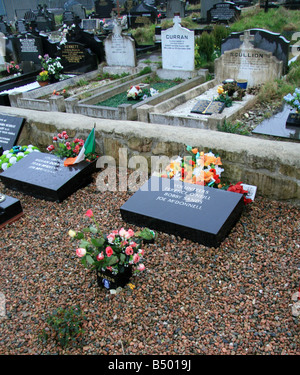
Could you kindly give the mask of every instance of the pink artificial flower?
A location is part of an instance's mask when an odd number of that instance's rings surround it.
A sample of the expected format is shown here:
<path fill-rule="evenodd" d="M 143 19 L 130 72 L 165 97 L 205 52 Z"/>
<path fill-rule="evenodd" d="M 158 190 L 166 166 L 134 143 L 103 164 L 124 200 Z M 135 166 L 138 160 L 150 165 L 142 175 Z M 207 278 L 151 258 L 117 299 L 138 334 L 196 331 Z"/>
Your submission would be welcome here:
<path fill-rule="evenodd" d="M 108 265 L 107 270 L 112 271 L 112 267 L 110 265 L 109 267 Z"/>
<path fill-rule="evenodd" d="M 81 142 L 80 140 L 78 144 L 81 148 L 84 144 L 84 143 L 81 139 Z"/>
<path fill-rule="evenodd" d="M 86 255 L 86 250 L 83 248 L 77 248 L 76 250 L 76 254 L 78 257 L 82 257 Z"/>
<path fill-rule="evenodd" d="M 131 246 L 127 246 L 129 247 L 126 247 L 125 252 L 125 254 L 129 256 L 133 254 L 133 250 Z"/>
<path fill-rule="evenodd" d="M 127 245 L 128 243 L 128 241 L 124 240 L 126 241 L 121 242 L 121 245 L 122 247 Z"/>
<path fill-rule="evenodd" d="M 102 251 L 101 253 L 98 254 L 96 260 L 97 258 L 97 261 L 103 260 L 104 259 L 104 255 Z"/>
<path fill-rule="evenodd" d="M 55 135 L 53 138 L 53 141 L 57 141 L 58 139 Z"/>
<path fill-rule="evenodd" d="M 113 243 L 114 239 L 115 239 L 115 235 L 112 233 L 108 235 L 107 238 L 107 239 L 109 243 Z"/>
<path fill-rule="evenodd" d="M 79 139 L 77 138 L 75 138 L 74 143 L 78 143 L 79 141 Z"/>
<path fill-rule="evenodd" d="M 140 256 L 138 254 L 134 254 L 133 258 L 133 262 L 136 263 L 138 263 L 140 259 Z"/>
<path fill-rule="evenodd" d="M 130 246 L 133 247 L 137 247 L 137 243 L 133 241 L 131 243 L 130 241 Z"/>
<path fill-rule="evenodd" d="M 144 264 L 139 264 L 137 267 L 138 270 L 140 271 L 144 271 L 145 269 L 145 268 Z"/>
<path fill-rule="evenodd" d="M 67 146 L 67 150 L 71 150 L 71 146 Z"/>
<path fill-rule="evenodd" d="M 127 233 L 125 229 L 123 227 L 119 230 L 119 234 L 121 237 L 125 237 L 126 233 Z"/>
<path fill-rule="evenodd" d="M 93 213 L 94 212 L 90 209 L 88 210 L 87 211 L 85 215 L 89 217 L 90 218 L 94 216 Z"/>
<path fill-rule="evenodd" d="M 112 234 L 117 235 L 118 235 L 119 231 L 118 233 L 118 230 L 114 230 L 113 229 Z"/>
<path fill-rule="evenodd" d="M 144 250 L 143 249 L 139 249 L 138 253 L 142 256 L 144 256 Z"/>
<path fill-rule="evenodd" d="M 70 147 L 70 142 L 66 142 L 66 147 Z"/>
<path fill-rule="evenodd" d="M 131 229 L 130 228 L 127 232 L 127 234 L 130 236 L 128 237 L 133 237 L 134 235 L 134 231 Z"/>
<path fill-rule="evenodd" d="M 58 138 L 62 139 L 63 137 L 64 136 L 60 133 L 58 133 L 57 136 Z"/>
<path fill-rule="evenodd" d="M 70 137 L 66 134 L 64 136 L 65 141 L 66 140 Z"/>
<path fill-rule="evenodd" d="M 105 252 L 106 250 L 106 254 L 108 257 L 112 256 L 113 252 L 113 250 L 109 245 L 107 248 L 106 246 Z"/>
<path fill-rule="evenodd" d="M 67 134 L 67 133 L 68 132 L 64 131 L 61 133 L 63 136 Z"/>
<path fill-rule="evenodd" d="M 55 147 L 53 146 L 55 145 L 49 145 L 47 148 L 47 149 L 49 152 L 53 151 Z"/>

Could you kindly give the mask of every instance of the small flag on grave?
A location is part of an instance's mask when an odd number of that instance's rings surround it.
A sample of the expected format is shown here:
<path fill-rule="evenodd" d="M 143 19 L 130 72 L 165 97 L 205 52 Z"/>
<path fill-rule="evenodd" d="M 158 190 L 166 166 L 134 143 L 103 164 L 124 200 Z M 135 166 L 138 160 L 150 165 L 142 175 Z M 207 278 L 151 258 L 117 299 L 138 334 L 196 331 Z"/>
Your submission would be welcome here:
<path fill-rule="evenodd" d="M 77 157 L 71 158 L 67 158 L 64 162 L 64 166 L 70 166 L 78 163 L 85 159 L 86 156 L 91 153 L 95 153 L 95 124 L 94 127 L 90 133 L 87 139 L 79 153 Z"/>

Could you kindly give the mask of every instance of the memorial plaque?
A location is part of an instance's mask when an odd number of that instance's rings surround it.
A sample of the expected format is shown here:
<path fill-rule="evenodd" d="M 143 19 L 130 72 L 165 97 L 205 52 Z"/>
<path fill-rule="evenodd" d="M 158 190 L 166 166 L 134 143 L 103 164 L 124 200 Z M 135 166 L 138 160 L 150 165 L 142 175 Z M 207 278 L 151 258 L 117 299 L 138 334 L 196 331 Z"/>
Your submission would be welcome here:
<path fill-rule="evenodd" d="M 203 114 L 208 115 L 221 113 L 225 107 L 225 103 L 219 101 L 199 100 L 192 109 L 191 112 L 194 113 Z"/>
<path fill-rule="evenodd" d="M 95 171 L 96 163 L 92 162 L 83 161 L 73 166 L 67 167 L 63 165 L 64 160 L 54 155 L 38 152 L 32 152 L 2 173 L 0 175 L 1 182 L 8 188 L 41 199 L 60 202 L 72 194 L 77 190 L 87 185 L 92 179 L 91 175 Z"/>
<path fill-rule="evenodd" d="M 294 113 L 290 113 L 287 119 L 286 124 L 287 127 L 299 127 L 300 129 L 300 114 L 296 113 L 292 112 Z"/>
<path fill-rule="evenodd" d="M 0 202 L 0 229 L 1 229 L 5 226 L 11 222 L 16 220 L 22 216 L 23 212 L 21 204 L 19 200 L 15 198 L 5 195 L 5 199 L 4 200 Z"/>
<path fill-rule="evenodd" d="M 120 209 L 122 219 L 126 222 L 140 226 L 145 226 L 152 229 L 183 237 L 210 247 L 218 247 L 229 233 L 239 218 L 242 212 L 244 203 L 242 194 L 227 191 L 169 179 L 152 176 Z"/>
<path fill-rule="evenodd" d="M 16 145 L 23 126 L 25 122 L 24 118 L 17 117 L 5 115 L 0 114 L 0 145 L 3 149 L 4 150 L 10 150 L 12 147 Z"/>

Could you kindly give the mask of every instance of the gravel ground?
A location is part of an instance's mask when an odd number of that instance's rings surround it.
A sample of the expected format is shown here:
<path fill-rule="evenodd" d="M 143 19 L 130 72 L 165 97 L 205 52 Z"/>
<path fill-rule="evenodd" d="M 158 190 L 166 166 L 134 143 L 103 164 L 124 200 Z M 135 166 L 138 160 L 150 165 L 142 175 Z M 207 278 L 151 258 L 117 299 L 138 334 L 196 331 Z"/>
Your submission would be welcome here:
<path fill-rule="evenodd" d="M 86 210 L 91 208 L 104 233 L 121 227 L 139 229 L 122 221 L 119 209 L 132 193 L 128 192 L 99 192 L 95 183 L 96 173 L 93 183 L 77 192 L 61 203 L 48 202 L 5 189 L 0 183 L 0 191 L 20 199 L 25 216 L 2 229 L 0 242 L 1 262 L 0 292 L 5 296 L 6 315 L 0 319 L 0 354 L 12 355 L 35 354 L 44 355 L 48 354 L 153 355 L 225 355 L 244 354 L 299 355 L 299 319 L 291 315 L 292 295 L 299 289 L 300 273 L 300 259 L 299 255 L 300 235 L 299 207 L 286 203 L 268 200 L 257 196 L 253 203 L 245 207 L 240 220 L 218 249 L 209 248 L 175 236 L 159 232 L 156 243 L 145 246 L 145 272 L 131 279 L 136 288 L 130 289 L 128 285 L 117 294 L 112 294 L 107 290 L 97 286 L 95 274 L 83 267 L 75 254 L 76 242 L 72 243 L 68 233 L 69 229 L 79 230 L 91 222 L 85 215 Z M 43 329 L 49 329 L 45 319 L 58 307 L 71 307 L 79 304 L 87 319 L 84 323 L 85 332 L 76 345 L 62 350 L 52 337 L 44 344 L 39 338 Z"/>

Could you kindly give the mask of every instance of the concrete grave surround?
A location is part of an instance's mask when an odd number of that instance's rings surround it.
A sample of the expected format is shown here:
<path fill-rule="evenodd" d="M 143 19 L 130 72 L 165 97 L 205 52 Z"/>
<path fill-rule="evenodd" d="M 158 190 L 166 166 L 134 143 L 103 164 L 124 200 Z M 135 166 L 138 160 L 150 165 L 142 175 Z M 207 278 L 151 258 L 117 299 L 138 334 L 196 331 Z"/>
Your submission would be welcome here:
<path fill-rule="evenodd" d="M 114 26 L 112 34 L 107 37 L 104 42 L 106 61 L 109 66 L 132 67 L 136 67 L 137 65 L 135 45 L 134 40 L 130 37 L 122 34 L 122 28 L 116 20 L 114 20 Z"/>
<path fill-rule="evenodd" d="M 226 79 L 244 80 L 248 80 L 248 87 L 252 87 L 259 84 L 278 78 L 282 75 L 283 69 L 283 62 L 278 60 L 272 53 L 261 49 L 254 48 L 251 42 L 254 38 L 254 37 L 250 35 L 250 31 L 246 30 L 241 38 L 243 42 L 240 48 L 234 49 L 229 51 L 225 51 L 221 57 L 215 60 L 215 72 L 217 80 L 221 82 Z"/>

